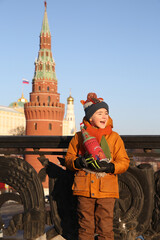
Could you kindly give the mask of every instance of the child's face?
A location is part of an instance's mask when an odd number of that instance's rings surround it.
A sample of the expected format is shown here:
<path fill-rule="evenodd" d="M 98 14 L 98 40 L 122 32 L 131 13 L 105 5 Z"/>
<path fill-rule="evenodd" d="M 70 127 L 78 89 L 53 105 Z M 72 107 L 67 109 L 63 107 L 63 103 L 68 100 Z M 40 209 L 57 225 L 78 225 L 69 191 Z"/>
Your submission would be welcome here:
<path fill-rule="evenodd" d="M 108 111 L 104 108 L 100 108 L 102 109 L 99 109 L 94 113 L 90 119 L 90 121 L 91 125 L 95 127 L 104 129 L 106 126 L 108 119 Z"/>

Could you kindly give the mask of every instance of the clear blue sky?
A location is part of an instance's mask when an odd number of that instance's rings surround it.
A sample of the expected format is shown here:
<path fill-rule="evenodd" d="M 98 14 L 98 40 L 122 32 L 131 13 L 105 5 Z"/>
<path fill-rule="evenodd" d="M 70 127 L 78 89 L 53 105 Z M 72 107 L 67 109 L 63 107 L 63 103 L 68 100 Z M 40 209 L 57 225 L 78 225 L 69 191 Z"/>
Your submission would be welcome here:
<path fill-rule="evenodd" d="M 52 36 L 52 51 L 54 59 L 56 63 L 56 73 L 58 80 L 58 91 L 61 95 L 60 102 L 65 103 L 71 89 L 72 95 L 75 100 L 75 108 L 76 124 L 78 129 L 84 114 L 80 99 L 86 100 L 86 96 L 88 92 L 96 92 L 99 97 L 103 97 L 110 107 L 110 116 L 112 117 L 114 125 L 114 130 L 121 134 L 160 134 L 160 0 L 47 0 L 47 11 L 50 29 Z M 39 37 L 41 29 L 44 12 L 44 0 L 0 0 L 0 30 L 1 34 L 0 41 L 0 76 L 1 80 L 0 97 L 0 105 L 8 106 L 11 102 L 15 101 L 21 96 L 22 88 L 22 78 L 26 78 L 30 81 L 30 85 L 24 85 L 24 95 L 29 101 L 29 94 L 32 88 L 32 81 L 34 73 L 34 62 L 39 50 Z"/>

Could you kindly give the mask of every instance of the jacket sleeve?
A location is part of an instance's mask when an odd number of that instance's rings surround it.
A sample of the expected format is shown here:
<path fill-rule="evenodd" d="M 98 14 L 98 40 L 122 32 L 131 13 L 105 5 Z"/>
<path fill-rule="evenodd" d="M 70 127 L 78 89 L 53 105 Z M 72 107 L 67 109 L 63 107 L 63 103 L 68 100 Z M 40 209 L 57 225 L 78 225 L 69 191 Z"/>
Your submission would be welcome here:
<path fill-rule="evenodd" d="M 73 171 L 74 170 L 80 170 L 76 168 L 75 169 L 74 161 L 78 156 L 80 142 L 79 144 L 79 133 L 76 133 L 74 137 L 71 140 L 69 144 L 69 145 L 66 156 L 65 157 L 65 162 L 66 168 L 67 168 Z"/>
<path fill-rule="evenodd" d="M 115 166 L 115 172 L 113 173 L 117 174 L 120 174 L 124 172 L 128 169 L 130 161 L 126 152 L 125 148 L 124 143 L 120 136 L 117 133 L 117 136 L 114 147 L 113 158 L 113 162 Z"/>

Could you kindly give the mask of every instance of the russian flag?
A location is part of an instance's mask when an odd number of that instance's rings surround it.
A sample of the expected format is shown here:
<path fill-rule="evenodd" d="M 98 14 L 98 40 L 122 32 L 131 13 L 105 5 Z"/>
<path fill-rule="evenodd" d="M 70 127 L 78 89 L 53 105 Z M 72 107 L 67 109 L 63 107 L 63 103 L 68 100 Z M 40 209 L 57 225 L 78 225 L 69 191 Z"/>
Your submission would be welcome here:
<path fill-rule="evenodd" d="M 23 80 L 22 83 L 27 84 L 29 84 L 29 81 L 26 79 L 21 79 Z"/>

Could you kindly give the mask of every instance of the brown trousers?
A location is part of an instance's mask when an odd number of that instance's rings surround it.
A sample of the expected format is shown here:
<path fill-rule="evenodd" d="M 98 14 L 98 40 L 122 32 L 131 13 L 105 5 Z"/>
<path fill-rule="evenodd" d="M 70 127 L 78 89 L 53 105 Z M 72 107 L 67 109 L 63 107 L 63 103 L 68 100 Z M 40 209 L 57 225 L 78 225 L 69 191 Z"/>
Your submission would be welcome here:
<path fill-rule="evenodd" d="M 99 198 L 101 199 L 90 198 L 79 196 L 78 197 L 78 202 L 77 209 L 79 228 L 78 237 L 79 235 L 78 240 L 94 240 L 94 233 L 98 234 L 98 240 L 114 240 L 113 225 L 113 211 L 114 207 L 115 199 L 111 198 Z"/>

